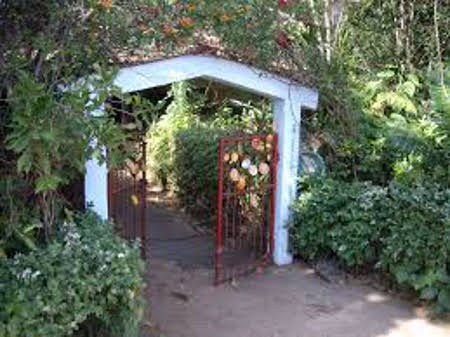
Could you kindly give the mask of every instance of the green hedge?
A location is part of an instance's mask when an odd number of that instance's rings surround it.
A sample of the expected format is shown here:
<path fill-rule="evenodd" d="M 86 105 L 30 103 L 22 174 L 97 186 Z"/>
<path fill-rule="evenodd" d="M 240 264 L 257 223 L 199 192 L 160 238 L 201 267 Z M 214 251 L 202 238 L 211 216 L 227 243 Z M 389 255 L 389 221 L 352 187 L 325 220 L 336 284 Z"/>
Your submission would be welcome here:
<path fill-rule="evenodd" d="M 13 258 L 0 260 L 0 336 L 4 337 L 89 335 L 86 331 L 95 329 L 95 336 L 131 336 L 136 335 L 143 304 L 140 295 L 143 285 L 142 273 L 143 265 L 139 256 L 139 250 L 136 244 L 131 245 L 119 238 L 113 233 L 111 225 L 98 219 L 94 214 L 89 213 L 81 216 L 77 216 L 73 223 L 65 223 L 55 241 L 26 255 L 18 254 Z"/>
<path fill-rule="evenodd" d="M 384 189 L 368 183 L 344 183 L 329 179 L 309 180 L 303 187 L 302 195 L 294 204 L 295 214 L 294 224 L 291 229 L 291 243 L 295 253 L 309 260 L 333 256 L 337 257 L 344 266 L 356 268 L 370 268 L 389 273 L 398 284 L 416 290 L 422 299 L 433 301 L 435 309 L 439 311 L 450 311 L 450 190 L 436 185 L 407 187 L 397 184 L 392 184 Z"/>
<path fill-rule="evenodd" d="M 209 217 L 214 214 L 217 190 L 218 164 L 218 140 L 220 136 L 224 134 L 224 131 L 207 126 L 198 126 L 178 133 L 175 139 L 175 145 L 173 165 L 174 181 L 177 194 L 183 204 L 190 211 L 203 217 Z"/>

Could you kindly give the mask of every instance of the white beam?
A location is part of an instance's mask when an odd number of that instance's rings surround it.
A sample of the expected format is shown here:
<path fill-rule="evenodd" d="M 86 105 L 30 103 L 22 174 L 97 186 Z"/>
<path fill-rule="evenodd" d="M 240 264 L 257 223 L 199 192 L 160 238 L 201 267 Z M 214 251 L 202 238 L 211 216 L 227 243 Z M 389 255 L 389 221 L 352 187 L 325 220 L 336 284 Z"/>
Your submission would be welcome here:
<path fill-rule="evenodd" d="M 304 105 L 314 110 L 317 105 L 317 91 L 309 89 L 289 79 L 281 77 L 247 65 L 210 56 L 182 56 L 173 58 L 125 68 L 120 70 L 114 84 L 126 92 L 130 92 L 143 90 L 154 87 L 167 85 L 175 82 L 193 79 L 194 78 L 203 77 L 264 96 L 274 98 L 288 99 L 292 95 L 296 96 L 301 95 Z"/>

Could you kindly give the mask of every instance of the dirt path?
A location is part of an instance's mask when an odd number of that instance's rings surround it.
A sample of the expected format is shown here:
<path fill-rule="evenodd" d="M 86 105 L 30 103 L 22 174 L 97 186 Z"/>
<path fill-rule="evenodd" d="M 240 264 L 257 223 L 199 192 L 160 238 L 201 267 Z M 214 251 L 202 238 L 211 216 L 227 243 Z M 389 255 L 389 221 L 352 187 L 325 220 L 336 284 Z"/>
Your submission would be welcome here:
<path fill-rule="evenodd" d="M 194 236 L 196 232 L 184 224 L 181 216 L 163 209 L 153 210 L 153 225 L 157 221 L 162 227 L 152 230 L 153 237 L 179 239 L 193 235 L 193 243 L 188 240 L 160 241 L 152 246 L 149 265 L 149 290 L 151 313 L 151 323 L 144 327 L 144 336 L 191 337 L 373 337 L 450 337 L 450 326 L 429 321 L 421 315 L 420 310 L 407 303 L 351 281 L 345 284 L 328 283 L 319 278 L 314 272 L 305 265 L 299 264 L 281 268 L 274 267 L 267 269 L 263 275 L 253 275 L 239 281 L 235 284 L 216 287 L 212 287 L 211 276 L 205 252 L 209 253 L 208 238 Z"/>

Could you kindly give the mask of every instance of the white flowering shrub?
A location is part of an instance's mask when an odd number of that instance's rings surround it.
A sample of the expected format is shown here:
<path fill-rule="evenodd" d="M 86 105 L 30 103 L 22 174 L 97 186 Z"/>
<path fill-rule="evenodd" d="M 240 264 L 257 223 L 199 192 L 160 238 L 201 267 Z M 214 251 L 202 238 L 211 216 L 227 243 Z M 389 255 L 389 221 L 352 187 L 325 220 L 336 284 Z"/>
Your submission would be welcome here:
<path fill-rule="evenodd" d="M 26 255 L 18 254 L 13 258 L 0 261 L 0 337 L 31 336 L 59 336 L 88 335 L 87 331 L 95 331 L 95 336 L 136 336 L 138 324 L 142 311 L 141 295 L 143 284 L 143 264 L 140 258 L 138 243 L 131 244 L 114 235 L 110 223 L 101 221 L 94 213 L 75 216 L 73 223 L 63 223 L 55 241 Z"/>

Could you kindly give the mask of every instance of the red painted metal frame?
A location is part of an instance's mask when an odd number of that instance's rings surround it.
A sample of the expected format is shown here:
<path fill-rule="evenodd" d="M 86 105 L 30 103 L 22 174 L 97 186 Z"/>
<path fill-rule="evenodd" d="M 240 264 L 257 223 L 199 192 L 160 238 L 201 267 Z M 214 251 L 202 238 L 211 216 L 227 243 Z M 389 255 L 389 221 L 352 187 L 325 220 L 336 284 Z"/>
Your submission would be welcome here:
<path fill-rule="evenodd" d="M 223 168 L 224 146 L 226 140 L 222 138 L 219 140 L 218 173 L 218 181 L 217 204 L 217 213 L 216 236 L 215 263 L 215 285 L 220 284 L 220 277 L 222 273 L 223 265 L 223 231 L 222 233 L 223 227 Z"/>
<path fill-rule="evenodd" d="M 140 182 L 140 218 L 139 216 L 140 222 L 139 227 L 140 231 L 141 247 L 141 255 L 143 259 L 146 259 L 147 247 L 147 185 L 147 178 L 146 173 L 147 167 L 146 162 L 147 154 L 146 147 L 147 149 L 147 144 L 142 136 L 141 145 L 141 153 L 142 157 L 141 162 L 141 172 L 142 176 Z"/>
<path fill-rule="evenodd" d="M 127 239 L 141 239 L 141 255 L 145 260 L 147 247 L 147 210 L 146 206 L 147 200 L 146 157 L 146 143 L 141 135 L 138 140 L 140 156 L 139 171 L 136 175 L 137 178 L 129 179 L 126 175 L 127 169 L 124 167 L 110 169 L 108 175 L 108 215 L 109 219 L 114 221 L 120 226 L 122 235 Z M 137 196 L 137 207 L 130 207 L 130 201 L 128 200 L 130 195 Z"/>
<path fill-rule="evenodd" d="M 215 274 L 214 283 L 216 286 L 230 280 L 222 277 L 223 271 L 223 255 L 224 251 L 223 240 L 223 220 L 224 182 L 224 150 L 226 145 L 230 143 L 242 143 L 247 141 L 251 141 L 255 139 L 266 139 L 269 134 L 257 134 L 255 135 L 247 135 L 235 137 L 228 137 L 219 139 L 218 162 L 218 180 L 217 203 L 216 216 L 217 214 L 215 233 Z M 248 274 L 257 269 L 272 262 L 272 258 L 275 246 L 275 230 L 274 226 L 275 218 L 275 200 L 277 181 L 278 157 L 278 135 L 274 132 L 272 142 L 273 146 L 272 155 L 270 162 L 270 178 L 269 189 L 270 193 L 269 246 L 269 250 L 256 262 L 253 268 L 234 276 L 242 276 Z M 261 237 L 261 245 L 263 245 L 263 240 Z"/>

